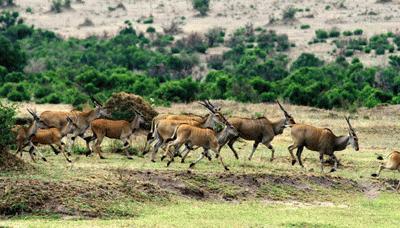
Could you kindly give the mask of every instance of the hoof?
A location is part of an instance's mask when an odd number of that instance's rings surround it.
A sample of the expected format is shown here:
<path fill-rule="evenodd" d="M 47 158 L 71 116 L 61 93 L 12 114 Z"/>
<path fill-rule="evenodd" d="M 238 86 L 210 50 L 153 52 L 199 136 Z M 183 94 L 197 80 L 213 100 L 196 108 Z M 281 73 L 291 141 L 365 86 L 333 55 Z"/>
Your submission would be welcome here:
<path fill-rule="evenodd" d="M 67 156 L 70 156 L 73 155 L 69 152 L 67 152 Z"/>
<path fill-rule="evenodd" d="M 295 165 L 296 161 L 297 160 L 292 160 L 292 166 Z"/>
<path fill-rule="evenodd" d="M 337 170 L 334 168 L 333 167 L 330 171 L 330 173 L 335 172 Z"/>
<path fill-rule="evenodd" d="M 230 169 L 226 166 L 224 166 L 225 171 L 229 171 Z"/>
<path fill-rule="evenodd" d="M 251 158 L 249 156 L 248 160 L 251 161 Z"/>
<path fill-rule="evenodd" d="M 127 159 L 132 160 L 133 160 L 133 157 L 129 156 L 127 156 Z"/>
<path fill-rule="evenodd" d="M 274 158 L 272 158 L 271 157 L 270 162 L 273 162 L 274 160 Z"/>
<path fill-rule="evenodd" d="M 156 162 L 153 158 L 151 161 L 151 162 L 155 163 Z"/>
<path fill-rule="evenodd" d="M 43 157 L 42 156 L 42 160 L 45 162 L 47 162 L 47 159 Z"/>
<path fill-rule="evenodd" d="M 146 155 L 149 151 L 147 150 L 145 151 L 144 152 L 143 150 L 142 155 Z"/>
<path fill-rule="evenodd" d="M 100 155 L 100 159 L 107 159 L 105 157 L 101 156 Z"/>
<path fill-rule="evenodd" d="M 85 154 L 87 158 L 90 154 L 91 156 L 91 151 L 89 151 L 85 153 Z"/>
<path fill-rule="evenodd" d="M 166 156 L 164 154 L 161 158 L 161 162 L 162 161 L 164 160 Z"/>
<path fill-rule="evenodd" d="M 73 162 L 69 159 L 66 160 L 70 163 L 71 163 Z"/>
<path fill-rule="evenodd" d="M 168 161 L 167 163 L 167 167 L 169 167 L 169 166 L 172 162 L 173 161 Z"/>
<path fill-rule="evenodd" d="M 194 167 L 195 163 L 191 163 L 189 167 L 190 169 Z"/>
<path fill-rule="evenodd" d="M 185 160 L 183 159 L 182 158 L 181 163 L 185 163 Z"/>
<path fill-rule="evenodd" d="M 209 161 L 212 161 L 212 157 L 209 156 L 207 157 Z"/>
<path fill-rule="evenodd" d="M 378 174 L 374 173 L 370 175 L 373 177 L 378 177 Z"/>

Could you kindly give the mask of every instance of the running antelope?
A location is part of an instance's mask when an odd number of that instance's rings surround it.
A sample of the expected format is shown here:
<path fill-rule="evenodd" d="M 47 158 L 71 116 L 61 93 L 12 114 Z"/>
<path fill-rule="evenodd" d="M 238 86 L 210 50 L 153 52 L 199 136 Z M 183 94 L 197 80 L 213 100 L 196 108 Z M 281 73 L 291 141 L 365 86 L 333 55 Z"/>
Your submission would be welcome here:
<path fill-rule="evenodd" d="M 197 160 L 190 164 L 189 168 L 193 168 L 197 162 L 198 162 L 208 155 L 208 151 L 211 150 L 216 153 L 219 158 L 220 162 L 223 166 L 226 171 L 230 169 L 224 164 L 220 151 L 223 145 L 225 145 L 227 141 L 234 137 L 237 137 L 239 134 L 235 127 L 228 122 L 224 116 L 220 114 L 226 126 L 223 130 L 218 133 L 211 129 L 201 128 L 194 126 L 186 124 L 182 124 L 176 127 L 173 134 L 171 138 L 167 140 L 167 143 L 170 142 L 167 147 L 166 152 L 169 155 L 170 159 L 168 162 L 167 166 L 174 161 L 174 154 L 178 151 L 180 147 L 184 144 L 190 143 L 191 146 L 196 146 L 201 147 L 205 150 L 203 152 Z M 176 150 L 171 154 L 170 148 L 172 145 Z"/>
<path fill-rule="evenodd" d="M 380 165 L 377 173 L 372 174 L 371 176 L 376 177 L 378 177 L 383 169 L 394 170 L 396 170 L 400 172 L 400 152 L 398 151 L 394 151 L 388 155 L 388 159 L 385 164 Z M 396 190 L 399 190 L 400 188 L 400 180 L 399 183 L 397 187 L 396 186 Z M 379 160 L 383 160 L 383 158 L 382 157 L 378 157 Z"/>
<path fill-rule="evenodd" d="M 65 152 L 65 145 L 62 141 L 63 136 L 64 137 L 76 128 L 78 127 L 71 118 L 67 116 L 66 119 L 67 124 L 60 130 L 58 128 L 38 129 L 36 133 L 31 139 L 29 153 L 33 154 L 35 149 L 38 144 L 45 145 L 49 145 L 53 150 L 57 155 L 61 150 L 61 152 L 69 163 L 70 162 L 72 161 L 70 160 Z M 54 148 L 53 144 L 57 146 L 60 151 Z M 40 154 L 43 160 L 47 160 L 42 156 L 44 155 Z"/>
<path fill-rule="evenodd" d="M 38 129 L 40 128 L 44 128 L 48 127 L 40 119 L 37 115 L 36 112 L 28 108 L 27 110 L 33 117 L 33 121 L 30 126 L 26 127 L 19 125 L 15 127 L 12 129 L 14 133 L 16 136 L 16 140 L 17 148 L 16 153 L 20 152 L 20 156 L 22 156 L 22 152 L 24 147 L 29 143 L 33 135 L 35 135 Z M 34 154 L 30 153 L 31 159 L 34 160 L 33 155 Z"/>
<path fill-rule="evenodd" d="M 304 167 L 301 159 L 301 155 L 304 147 L 312 151 L 316 151 L 320 154 L 319 158 L 321 163 L 321 169 L 322 173 L 324 164 L 323 155 L 329 155 L 334 162 L 334 165 L 330 172 L 336 171 L 338 165 L 338 161 L 334 153 L 336 151 L 341 151 L 345 149 L 348 145 L 352 145 L 356 152 L 359 150 L 358 138 L 354 129 L 350 123 L 349 118 L 345 117 L 346 121 L 348 125 L 349 134 L 344 136 L 336 136 L 330 129 L 326 128 L 318 128 L 313 126 L 302 124 L 297 124 L 291 125 L 291 135 L 293 140 L 293 144 L 288 147 L 290 154 L 292 158 L 292 165 L 296 164 L 296 159 L 293 154 L 293 150 L 297 148 L 297 153 L 296 153 L 300 166 Z"/>
<path fill-rule="evenodd" d="M 145 123 L 143 115 L 140 112 L 136 111 L 136 114 L 133 120 L 129 122 L 124 120 L 117 120 L 97 119 L 91 122 L 91 129 L 94 135 L 89 139 L 85 137 L 86 142 L 96 139 L 93 150 L 98 154 L 101 159 L 106 159 L 101 153 L 101 144 L 104 138 L 105 137 L 122 140 L 124 144 L 123 150 L 125 150 L 128 159 L 133 159 L 129 154 L 128 148 L 130 144 L 129 141 L 130 137 L 134 134 L 134 132 L 140 128 L 140 125 Z"/>
<path fill-rule="evenodd" d="M 166 145 L 165 141 L 172 137 L 173 133 L 177 126 L 181 124 L 187 124 L 198 127 L 203 128 L 210 128 L 214 129 L 222 123 L 222 117 L 220 113 L 216 112 L 217 109 L 207 103 L 208 101 L 204 102 L 199 103 L 204 106 L 210 110 L 212 114 L 208 114 L 199 121 L 189 119 L 185 120 L 175 120 L 165 119 L 161 120 L 156 124 L 154 132 L 154 137 L 157 141 L 152 152 L 151 161 L 155 163 L 155 157 L 160 147 Z M 187 143 L 185 149 L 187 154 L 191 148 L 190 143 Z M 162 161 L 166 157 L 166 153 L 161 159 Z"/>
<path fill-rule="evenodd" d="M 233 146 L 239 137 L 250 141 L 254 141 L 253 148 L 248 160 L 251 160 L 256 149 L 260 142 L 270 149 L 272 153 L 270 161 L 274 161 L 274 156 L 275 150 L 271 144 L 271 142 L 275 136 L 282 134 L 286 126 L 291 125 L 296 123 L 293 118 L 281 105 L 278 100 L 277 102 L 280 108 L 283 112 L 285 116 L 284 118 L 275 121 L 271 121 L 265 117 L 261 117 L 256 119 L 239 117 L 233 117 L 228 119 L 229 123 L 230 123 L 239 131 L 239 136 L 231 139 L 228 143 L 229 148 L 231 149 L 237 159 L 239 158 L 237 153 Z"/>
<path fill-rule="evenodd" d="M 72 138 L 71 136 L 72 141 L 72 145 L 74 145 L 77 136 L 83 138 L 84 134 L 89 127 L 91 122 L 96 119 L 109 116 L 107 109 L 103 107 L 101 103 L 93 97 L 90 97 L 95 105 L 94 109 L 86 111 L 76 111 L 76 110 L 68 112 L 60 111 L 46 111 L 42 113 L 40 117 L 44 122 L 47 126 L 59 129 L 60 130 L 67 125 L 67 119 L 68 115 L 73 120 L 77 127 L 73 133 Z M 89 150 L 89 146 L 87 142 L 87 147 Z"/>
<path fill-rule="evenodd" d="M 147 140 L 145 145 L 144 148 L 143 155 L 148 153 L 151 145 L 156 139 L 155 129 L 157 124 L 162 120 L 167 120 L 188 121 L 194 121 L 203 122 L 205 119 L 205 117 L 193 114 L 160 114 L 153 118 L 151 125 L 151 129 L 147 136 Z"/>

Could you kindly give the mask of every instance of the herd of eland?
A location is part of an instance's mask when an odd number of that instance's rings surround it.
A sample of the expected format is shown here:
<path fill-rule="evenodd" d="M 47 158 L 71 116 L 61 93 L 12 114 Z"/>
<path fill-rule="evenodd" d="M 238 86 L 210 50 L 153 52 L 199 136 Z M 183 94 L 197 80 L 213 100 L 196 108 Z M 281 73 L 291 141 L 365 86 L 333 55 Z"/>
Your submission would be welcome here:
<path fill-rule="evenodd" d="M 221 108 L 212 104 L 209 100 L 198 102 L 208 110 L 209 114 L 202 116 L 191 114 L 160 114 L 151 121 L 151 129 L 147 136 L 147 140 L 144 148 L 143 155 L 150 152 L 152 146 L 151 162 L 155 162 L 157 152 L 161 147 L 165 151 L 161 158 L 161 161 L 168 157 L 167 167 L 173 162 L 175 157 L 181 157 L 181 162 L 184 162 L 190 151 L 200 148 L 204 149 L 199 157 L 189 165 L 190 170 L 197 163 L 205 157 L 212 159 L 211 150 L 219 160 L 225 170 L 229 170 L 220 153 L 222 147 L 227 144 L 237 160 L 239 156 L 233 145 L 239 138 L 254 142 L 252 150 L 248 159 L 251 160 L 260 142 L 271 150 L 271 161 L 273 161 L 275 149 L 271 143 L 275 137 L 283 133 L 284 129 L 290 128 L 293 143 L 288 148 L 292 161 L 292 166 L 297 162 L 304 168 L 301 157 L 304 147 L 312 151 L 318 152 L 322 173 L 324 166 L 324 156 L 329 156 L 333 164 L 331 172 L 336 171 L 339 162 L 334 153 L 345 149 L 351 145 L 357 152 L 359 149 L 358 138 L 355 130 L 351 124 L 349 118 L 345 117 L 348 128 L 348 135 L 336 136 L 332 130 L 299 123 L 287 112 L 281 104 L 277 101 L 278 106 L 283 113 L 283 118 L 273 121 L 265 117 L 253 118 L 235 117 L 227 118 L 221 113 Z M 110 120 L 111 113 L 97 100 L 92 97 L 95 108 L 88 111 L 75 111 L 67 112 L 45 111 L 39 117 L 33 109 L 27 109 L 34 119 L 29 126 L 16 125 L 13 130 L 16 136 L 17 152 L 21 155 L 24 149 L 28 147 L 28 151 L 32 160 L 35 161 L 36 150 L 43 161 L 47 160 L 36 147 L 40 145 L 49 145 L 56 154 L 61 152 L 69 163 L 71 154 L 66 151 L 65 144 L 62 139 L 71 134 L 72 146 L 78 136 L 86 141 L 87 151 L 87 157 L 93 150 L 102 159 L 106 158 L 101 154 L 101 143 L 105 137 L 122 140 L 127 157 L 132 159 L 128 152 L 130 137 L 141 128 L 145 121 L 142 113 L 136 109 L 133 120 L 129 121 L 123 120 Z M 380 166 L 377 174 L 371 174 L 376 178 L 383 169 L 396 170 L 400 172 L 400 152 L 394 151 L 388 157 L 386 163 Z M 92 135 L 84 137 L 89 128 Z M 292 152 L 297 149 L 295 157 Z M 92 148 L 89 144 L 94 141 Z M 400 188 L 400 183 L 396 188 Z M 383 160 L 380 156 L 378 159 Z"/>

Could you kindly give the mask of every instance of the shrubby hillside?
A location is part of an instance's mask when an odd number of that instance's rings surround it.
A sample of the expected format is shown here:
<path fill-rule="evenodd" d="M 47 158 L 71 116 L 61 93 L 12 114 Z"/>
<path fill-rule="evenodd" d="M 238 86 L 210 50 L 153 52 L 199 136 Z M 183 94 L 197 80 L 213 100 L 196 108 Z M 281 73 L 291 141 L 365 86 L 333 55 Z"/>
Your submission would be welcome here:
<path fill-rule="evenodd" d="M 390 56 L 390 67 L 365 67 L 358 58 L 353 58 L 345 51 L 338 53 L 335 62 L 325 62 L 311 53 L 303 53 L 295 60 L 289 64 L 287 52 L 296 45 L 289 40 L 287 35 L 260 27 L 255 28 L 249 24 L 229 34 L 222 28 L 212 28 L 205 34 L 191 33 L 180 38 L 169 31 L 158 31 L 153 27 L 149 26 L 146 33 L 136 32 L 131 21 L 125 21 L 125 27 L 115 36 L 110 38 L 93 36 L 83 39 L 70 38 L 66 39 L 57 36 L 54 32 L 35 28 L 24 23 L 17 12 L 2 11 L 0 19 L 0 96 L 13 101 L 34 101 L 40 103 L 67 103 L 78 106 L 87 101 L 89 93 L 104 100 L 114 92 L 125 91 L 143 96 L 151 102 L 159 104 L 167 104 L 171 102 L 188 102 L 198 99 L 228 99 L 246 102 L 268 102 L 281 98 L 295 104 L 313 106 L 329 109 L 334 108 L 353 108 L 361 106 L 372 107 L 382 103 L 399 104 L 400 100 L 398 93 L 400 89 L 400 57 L 395 55 Z M 364 44 L 355 45 L 366 45 L 373 50 L 396 48 L 388 39 L 400 39 L 394 34 L 383 34 L 378 37 L 373 37 Z M 199 57 L 209 49 L 223 44 L 228 47 L 222 55 L 209 55 L 205 61 Z M 205 72 L 202 78 L 191 77 L 198 68 Z"/>

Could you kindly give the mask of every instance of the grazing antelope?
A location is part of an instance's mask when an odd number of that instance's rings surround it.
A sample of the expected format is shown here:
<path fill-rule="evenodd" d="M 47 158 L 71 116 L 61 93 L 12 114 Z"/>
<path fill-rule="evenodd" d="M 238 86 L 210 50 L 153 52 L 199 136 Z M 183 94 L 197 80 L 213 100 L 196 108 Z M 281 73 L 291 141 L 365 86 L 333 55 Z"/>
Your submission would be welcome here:
<path fill-rule="evenodd" d="M 352 127 L 350 123 L 349 118 L 345 117 L 349 130 L 349 134 L 344 136 L 336 136 L 330 129 L 326 128 L 318 128 L 313 126 L 302 124 L 297 124 L 291 125 L 291 135 L 293 140 L 293 144 L 288 147 L 288 149 L 292 158 L 292 165 L 296 164 L 296 159 L 293 154 L 293 150 L 297 148 L 297 153 L 296 153 L 300 166 L 304 167 L 301 159 L 301 155 L 304 147 L 310 150 L 319 152 L 320 156 L 319 157 L 321 164 L 321 170 L 323 173 L 323 167 L 324 163 L 323 156 L 326 155 L 330 156 L 334 162 L 334 166 L 331 170 L 331 172 L 336 171 L 338 165 L 338 161 L 334 153 L 336 151 L 341 151 L 345 149 L 348 145 L 352 145 L 352 146 L 357 152 L 359 149 L 358 138 L 353 127 Z"/>
<path fill-rule="evenodd" d="M 95 108 L 91 110 L 85 111 L 77 111 L 75 110 L 70 112 L 58 111 L 46 111 L 42 113 L 40 117 L 44 122 L 48 126 L 56 128 L 60 130 L 67 125 L 67 118 L 68 116 L 73 119 L 77 127 L 74 132 L 71 138 L 72 140 L 72 145 L 74 144 L 77 136 L 83 138 L 85 131 L 90 127 L 90 123 L 94 120 L 98 118 L 105 117 L 109 116 L 107 109 L 103 107 L 101 103 L 93 97 L 91 97 L 94 104 L 95 104 Z M 87 141 L 87 147 L 89 150 L 89 145 Z"/>
<path fill-rule="evenodd" d="M 234 154 L 237 160 L 239 158 L 237 153 L 233 146 L 239 137 L 247 140 L 254 141 L 253 148 L 248 160 L 251 160 L 256 149 L 261 142 L 263 144 L 270 149 L 272 153 L 270 161 L 274 161 L 274 156 L 275 150 L 271 144 L 271 142 L 275 136 L 282 134 L 286 126 L 290 125 L 295 124 L 293 117 L 287 113 L 287 112 L 277 100 L 277 102 L 286 117 L 275 121 L 270 121 L 267 117 L 262 117 L 255 119 L 239 117 L 233 117 L 228 119 L 229 123 L 230 123 L 238 130 L 239 136 L 228 141 L 228 145 Z"/>
<path fill-rule="evenodd" d="M 64 137 L 76 128 L 78 127 L 71 118 L 67 116 L 66 119 L 67 124 L 60 130 L 58 128 L 38 129 L 36 133 L 31 139 L 29 152 L 33 154 L 35 149 L 38 144 L 45 145 L 49 145 L 55 152 L 56 154 L 60 153 L 54 148 L 53 144 L 57 146 L 68 162 L 72 162 L 71 161 L 65 152 L 65 145 L 62 141 L 63 136 Z M 43 157 L 41 159 L 45 160 Z"/>
<path fill-rule="evenodd" d="M 91 128 L 93 135 L 90 140 L 96 139 L 93 150 L 98 154 L 101 159 L 106 159 L 101 153 L 101 144 L 104 138 L 105 137 L 122 140 L 124 144 L 123 150 L 126 150 L 126 155 L 129 159 L 133 159 L 129 154 L 128 148 L 129 146 L 129 140 L 131 136 L 134 132 L 140 128 L 140 125 L 145 123 L 143 115 L 140 112 L 136 111 L 136 114 L 133 120 L 130 122 L 123 120 L 117 120 L 97 119 L 91 122 Z M 88 140 L 86 137 L 85 139 L 87 142 Z"/>
<path fill-rule="evenodd" d="M 166 152 L 169 155 L 170 159 L 168 162 L 167 167 L 174 159 L 174 155 L 179 149 L 183 144 L 189 144 L 192 146 L 196 146 L 201 147 L 205 150 L 203 152 L 197 160 L 190 164 L 189 168 L 193 168 L 197 162 L 198 162 L 208 155 L 208 151 L 210 150 L 214 151 L 219 158 L 220 162 L 223 166 L 226 171 L 230 169 L 224 164 L 220 151 L 223 145 L 225 145 L 227 141 L 234 137 L 238 137 L 239 133 L 235 128 L 235 127 L 228 122 L 225 117 L 221 115 L 221 117 L 224 121 L 225 127 L 221 132 L 217 133 L 213 129 L 201 128 L 186 124 L 182 124 L 176 127 L 173 134 L 171 138 L 167 140 L 167 143 L 170 142 L 167 147 Z M 175 147 L 175 151 L 171 154 L 170 148 L 171 146 Z"/>
<path fill-rule="evenodd" d="M 163 119 L 158 122 L 155 127 L 154 133 L 154 137 L 157 141 L 152 152 L 151 161 L 155 163 L 155 156 L 161 146 L 166 145 L 165 141 L 172 137 L 173 133 L 177 126 L 181 124 L 187 124 L 198 127 L 203 128 L 210 128 L 215 129 L 218 125 L 222 124 L 222 118 L 221 114 L 216 112 L 216 108 L 208 104 L 209 101 L 205 101 L 207 102 L 199 103 L 206 107 L 211 111 L 211 114 L 207 114 L 206 116 L 202 117 L 200 121 L 193 120 L 189 118 L 185 120 L 184 119 L 178 120 Z M 186 151 L 185 157 L 191 148 L 190 144 L 188 143 L 185 148 L 187 152 Z M 166 153 L 161 159 L 162 161 L 166 157 Z"/>
<path fill-rule="evenodd" d="M 14 127 L 12 130 L 16 136 L 16 140 L 17 148 L 16 153 L 17 155 L 19 151 L 20 152 L 20 156 L 22 156 L 22 152 L 24 147 L 29 143 L 31 139 L 36 133 L 39 128 L 45 128 L 47 127 L 44 122 L 40 120 L 41 119 L 37 116 L 36 112 L 28 108 L 27 110 L 33 117 L 33 121 L 30 126 L 26 127 L 19 125 Z M 33 155 L 34 154 L 30 153 L 31 159 L 34 160 Z M 42 156 L 42 160 L 46 161 L 46 159 Z"/>
<path fill-rule="evenodd" d="M 398 151 L 394 151 L 388 155 L 388 159 L 385 164 L 380 165 L 377 173 L 371 174 L 371 176 L 376 177 L 378 177 L 383 169 L 396 170 L 400 172 L 400 152 Z M 400 180 L 399 183 L 397 187 L 396 186 L 396 190 L 399 190 L 400 188 Z M 383 160 L 383 158 L 382 157 L 378 157 L 379 160 Z"/>

